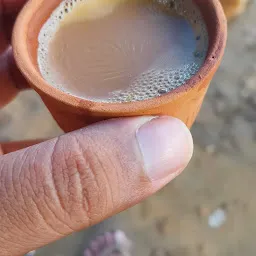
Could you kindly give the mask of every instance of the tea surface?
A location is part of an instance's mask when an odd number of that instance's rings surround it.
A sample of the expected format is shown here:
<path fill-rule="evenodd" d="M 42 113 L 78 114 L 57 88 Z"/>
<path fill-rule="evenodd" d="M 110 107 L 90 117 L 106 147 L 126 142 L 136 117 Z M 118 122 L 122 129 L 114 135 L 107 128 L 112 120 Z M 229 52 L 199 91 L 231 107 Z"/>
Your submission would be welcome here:
<path fill-rule="evenodd" d="M 208 39 L 206 27 L 199 11 L 191 0 L 184 0 L 160 2 L 160 1 L 91 0 L 77 1 L 63 1 L 43 27 L 39 36 L 38 61 L 42 75 L 49 84 L 67 93 L 93 101 L 110 102 L 125 102 L 149 99 L 167 93 L 183 84 L 195 74 L 204 62 L 208 47 Z"/>

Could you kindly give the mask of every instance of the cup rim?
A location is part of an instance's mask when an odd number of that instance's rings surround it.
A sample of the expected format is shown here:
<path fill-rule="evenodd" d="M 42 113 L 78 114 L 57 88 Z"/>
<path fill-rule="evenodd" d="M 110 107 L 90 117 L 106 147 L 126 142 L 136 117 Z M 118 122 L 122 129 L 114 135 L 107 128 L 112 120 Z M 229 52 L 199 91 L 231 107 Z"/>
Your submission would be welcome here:
<path fill-rule="evenodd" d="M 208 49 L 208 53 L 204 63 L 196 74 L 189 79 L 186 83 L 167 93 L 157 97 L 141 101 L 128 102 L 122 103 L 112 103 L 91 101 L 64 92 L 52 86 L 45 81 L 39 71 L 32 62 L 28 51 L 27 42 L 29 41 L 26 37 L 29 25 L 29 22 L 33 15 L 43 3 L 45 0 L 29 0 L 20 13 L 16 21 L 13 31 L 13 51 L 15 59 L 20 70 L 35 90 L 57 101 L 80 110 L 80 111 L 84 111 L 107 115 L 118 115 L 119 113 L 123 115 L 131 113 L 141 113 L 145 112 L 149 109 L 155 109 L 167 104 L 175 100 L 185 93 L 185 94 L 192 88 L 206 80 L 214 73 L 222 58 L 226 44 L 227 34 L 227 21 L 221 3 L 217 0 L 207 0 L 207 4 L 210 6 L 212 14 L 215 18 L 214 37 Z M 197 5 L 204 4 L 204 0 L 193 0 Z"/>

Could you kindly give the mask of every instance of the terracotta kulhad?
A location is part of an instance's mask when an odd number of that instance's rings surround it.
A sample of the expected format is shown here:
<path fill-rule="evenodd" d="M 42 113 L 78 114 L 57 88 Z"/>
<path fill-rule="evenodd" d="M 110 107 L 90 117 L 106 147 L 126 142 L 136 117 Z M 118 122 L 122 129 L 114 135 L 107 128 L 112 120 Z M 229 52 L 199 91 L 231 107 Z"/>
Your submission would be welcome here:
<path fill-rule="evenodd" d="M 38 67 L 37 60 L 38 36 L 41 28 L 56 7 L 60 4 L 61 0 L 29 0 L 21 12 L 16 22 L 13 33 L 13 48 L 15 59 L 19 68 L 32 87 L 36 90 L 61 128 L 66 132 L 72 131 L 101 120 L 118 117 L 122 117 L 146 115 L 167 115 L 179 118 L 190 128 L 195 120 L 201 106 L 209 85 L 220 63 L 223 56 L 227 37 L 227 25 L 226 18 L 219 0 L 193 0 L 199 7 L 205 20 L 208 29 L 209 39 L 209 48 L 207 57 L 204 64 L 196 75 L 195 75 L 183 85 L 176 89 L 164 95 L 149 100 L 125 103 L 102 103 L 85 100 L 65 93 L 48 84 L 42 77 Z"/>

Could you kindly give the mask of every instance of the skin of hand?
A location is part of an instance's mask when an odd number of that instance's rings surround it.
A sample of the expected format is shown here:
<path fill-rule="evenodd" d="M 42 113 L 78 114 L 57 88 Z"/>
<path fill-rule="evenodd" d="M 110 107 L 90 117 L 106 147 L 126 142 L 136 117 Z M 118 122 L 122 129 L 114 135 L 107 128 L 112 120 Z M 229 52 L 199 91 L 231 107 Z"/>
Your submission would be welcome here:
<path fill-rule="evenodd" d="M 21 142 L 2 144 L 0 150 L 0 256 L 18 256 L 45 245 L 70 234 L 95 224 L 136 204 L 156 192 L 180 174 L 187 165 L 192 156 L 193 146 L 191 134 L 185 125 L 177 119 L 170 117 L 138 117 L 134 118 L 123 118 L 101 122 L 45 142 L 33 141 L 25 143 Z M 4 106 L 17 95 L 19 91 L 28 87 L 27 83 L 18 70 L 13 59 L 10 43 L 10 36 L 15 18 L 24 4 L 26 0 L 0 0 L 0 107 Z"/>

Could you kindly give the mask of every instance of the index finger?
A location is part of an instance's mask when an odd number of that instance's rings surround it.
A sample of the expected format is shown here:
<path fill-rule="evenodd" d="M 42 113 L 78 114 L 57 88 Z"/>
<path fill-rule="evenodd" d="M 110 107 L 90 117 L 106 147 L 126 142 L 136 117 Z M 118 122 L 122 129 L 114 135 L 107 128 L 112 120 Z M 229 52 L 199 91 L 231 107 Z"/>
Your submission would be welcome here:
<path fill-rule="evenodd" d="M 9 44 L 11 36 L 12 30 L 13 25 L 15 21 L 17 15 L 23 6 L 27 1 L 25 0 L 0 0 L 0 87 L 1 91 L 0 100 L 0 108 L 4 106 L 12 100 L 17 94 L 20 90 L 29 87 L 25 79 L 19 71 L 13 58 L 12 51 Z"/>
<path fill-rule="evenodd" d="M 4 36 L 7 40 L 7 42 L 10 42 L 13 26 L 15 22 L 17 16 L 20 11 L 24 5 L 27 1 L 28 0 L 0 0 L 0 22 L 1 24 L 0 29 L 3 31 L 0 31 L 0 32 L 2 35 L 0 38 Z"/>
<path fill-rule="evenodd" d="M 2 6 L 3 12 L 3 13 L 8 15 L 9 14 L 16 14 L 20 11 L 23 6 L 27 1 L 28 0 L 0 0 L 0 5 Z"/>

